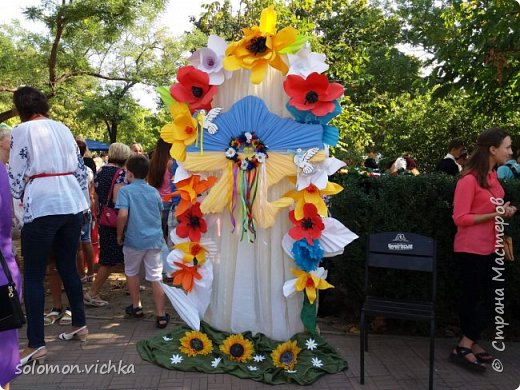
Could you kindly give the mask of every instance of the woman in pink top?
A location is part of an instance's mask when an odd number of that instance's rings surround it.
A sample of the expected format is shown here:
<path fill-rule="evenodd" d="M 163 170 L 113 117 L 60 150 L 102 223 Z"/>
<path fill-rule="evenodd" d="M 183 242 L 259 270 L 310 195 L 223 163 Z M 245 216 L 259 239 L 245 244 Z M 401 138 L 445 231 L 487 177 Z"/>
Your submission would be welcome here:
<path fill-rule="evenodd" d="M 460 317 L 462 337 L 449 356 L 452 360 L 476 371 L 486 371 L 485 363 L 493 362 L 494 358 L 476 343 L 481 332 L 492 323 L 494 296 L 495 289 L 500 287 L 493 279 L 493 268 L 497 255 L 495 249 L 502 249 L 495 246 L 497 238 L 503 238 L 500 228 L 496 224 L 514 215 L 517 208 L 503 201 L 504 191 L 497 177 L 496 167 L 508 161 L 512 154 L 511 139 L 507 133 L 497 128 L 490 128 L 481 133 L 478 139 L 477 148 L 467 162 L 455 189 L 453 217 L 457 230 L 454 242 L 454 250 L 460 271 Z"/>
<path fill-rule="evenodd" d="M 171 193 L 172 168 L 173 160 L 170 156 L 171 143 L 164 142 L 160 137 L 157 142 L 156 147 L 152 155 L 150 162 L 150 168 L 147 180 L 150 185 L 158 189 L 161 198 Z M 167 223 L 168 219 L 168 215 L 172 206 L 172 201 L 168 202 L 163 202 L 162 223 L 165 240 L 167 239 L 168 231 Z"/>

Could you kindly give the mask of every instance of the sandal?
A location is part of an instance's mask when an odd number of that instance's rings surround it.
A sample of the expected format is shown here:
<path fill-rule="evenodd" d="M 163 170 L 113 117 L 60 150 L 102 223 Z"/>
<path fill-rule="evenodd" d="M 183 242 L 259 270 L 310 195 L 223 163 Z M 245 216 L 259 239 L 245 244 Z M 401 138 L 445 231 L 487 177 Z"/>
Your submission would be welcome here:
<path fill-rule="evenodd" d="M 64 312 L 63 316 L 61 318 L 58 323 L 62 326 L 71 325 L 72 323 L 72 316 L 71 311 L 70 309 L 66 309 Z"/>
<path fill-rule="evenodd" d="M 102 307 L 108 305 L 108 302 L 103 300 L 98 296 L 90 296 L 90 294 L 85 292 L 84 297 L 84 304 L 87 305 L 95 307 Z"/>
<path fill-rule="evenodd" d="M 489 352 L 483 351 L 485 352 L 474 353 L 474 354 L 478 360 L 484 363 L 489 363 L 493 361 L 494 361 L 495 357 L 488 353 Z"/>
<path fill-rule="evenodd" d="M 58 337 L 59 340 L 68 341 L 75 339 L 85 342 L 87 340 L 88 332 L 87 326 L 86 325 L 67 333 L 65 332 L 60 334 Z"/>
<path fill-rule="evenodd" d="M 467 348 L 458 346 L 455 349 L 456 352 L 451 352 L 450 356 L 450 360 L 464 367 L 477 372 L 482 372 L 486 371 L 486 367 L 478 358 L 473 361 L 468 360 L 466 357 L 471 354 L 473 354 L 471 348 Z"/>
<path fill-rule="evenodd" d="M 44 326 L 48 326 L 53 324 L 60 319 L 63 315 L 62 310 L 60 309 L 52 308 L 50 312 L 44 316 Z"/>
<path fill-rule="evenodd" d="M 168 324 L 170 320 L 170 316 L 167 312 L 164 316 L 156 316 L 156 327 L 160 329 L 165 329 Z"/>
<path fill-rule="evenodd" d="M 125 313 L 129 316 L 135 318 L 143 318 L 144 316 L 143 308 L 140 306 L 134 308 L 132 304 L 125 308 Z"/>
<path fill-rule="evenodd" d="M 93 282 L 94 278 L 94 275 L 86 275 L 84 276 L 80 279 L 82 283 L 83 284 L 91 282 Z"/>

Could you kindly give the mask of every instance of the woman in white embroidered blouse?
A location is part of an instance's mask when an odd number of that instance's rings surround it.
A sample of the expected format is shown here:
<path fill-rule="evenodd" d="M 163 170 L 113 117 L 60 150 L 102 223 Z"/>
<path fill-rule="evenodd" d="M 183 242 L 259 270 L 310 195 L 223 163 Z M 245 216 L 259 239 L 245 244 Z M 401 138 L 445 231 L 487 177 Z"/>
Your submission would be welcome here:
<path fill-rule="evenodd" d="M 81 281 L 76 271 L 75 261 L 84 211 L 89 207 L 85 167 L 74 138 L 69 129 L 61 123 L 48 118 L 48 105 L 46 96 L 41 92 L 31 87 L 21 87 L 14 93 L 13 100 L 22 123 L 11 131 L 11 150 L 9 162 L 9 177 L 12 195 L 16 198 L 23 199 L 24 209 L 24 225 L 22 231 L 22 251 L 24 258 L 24 295 L 28 324 L 27 328 L 28 346 L 21 354 L 21 363 L 25 364 L 35 360 L 44 359 L 47 354 L 44 337 L 44 280 L 48 252 L 53 249 L 56 256 L 56 265 L 63 281 L 72 311 L 72 331 L 60 334 L 59 338 L 66 341 L 75 338 L 85 339 L 88 332 L 86 325 Z"/>

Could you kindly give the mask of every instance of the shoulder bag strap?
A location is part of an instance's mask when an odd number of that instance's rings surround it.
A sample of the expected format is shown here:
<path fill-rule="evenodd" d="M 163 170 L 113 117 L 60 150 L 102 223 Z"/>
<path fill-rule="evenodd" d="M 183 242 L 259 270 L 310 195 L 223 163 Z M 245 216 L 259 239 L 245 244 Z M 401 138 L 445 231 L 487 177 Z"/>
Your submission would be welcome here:
<path fill-rule="evenodd" d="M 112 180 L 111 185 L 107 199 L 105 205 L 108 206 L 108 203 L 112 200 L 113 196 L 113 189 L 115 182 L 116 179 L 119 174 L 123 169 L 124 168 L 119 168 L 115 173 Z"/>
<path fill-rule="evenodd" d="M 14 281 L 13 281 L 11 273 L 9 269 L 6 261 L 1 251 L 0 252 L 0 260 L 4 273 L 5 274 L 9 284 L 14 285 L 15 285 Z"/>

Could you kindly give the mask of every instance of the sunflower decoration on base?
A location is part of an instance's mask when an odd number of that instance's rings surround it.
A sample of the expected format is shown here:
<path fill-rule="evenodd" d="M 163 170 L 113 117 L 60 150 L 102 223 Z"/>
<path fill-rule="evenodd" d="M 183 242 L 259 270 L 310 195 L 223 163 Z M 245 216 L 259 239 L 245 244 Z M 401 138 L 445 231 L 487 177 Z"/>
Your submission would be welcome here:
<path fill-rule="evenodd" d="M 180 351 L 191 357 L 199 355 L 207 355 L 211 353 L 213 349 L 213 344 L 206 334 L 198 331 L 192 331 L 190 332 L 186 332 L 184 337 L 180 338 Z"/>
<path fill-rule="evenodd" d="M 227 337 L 219 348 L 231 361 L 241 363 L 245 363 L 252 359 L 254 351 L 254 347 L 252 342 L 240 334 L 233 334 Z"/>
<path fill-rule="evenodd" d="M 301 348 L 298 347 L 296 340 L 288 341 L 280 345 L 273 351 L 271 355 L 273 362 L 274 366 L 288 370 L 293 370 L 297 363 L 297 359 L 298 355 L 301 351 Z"/>

